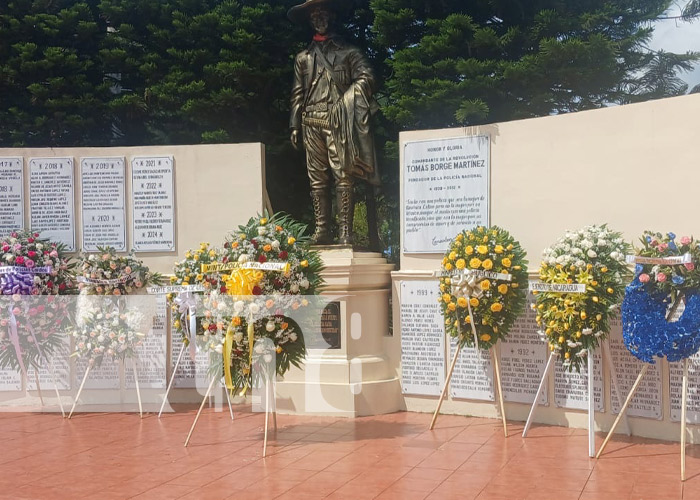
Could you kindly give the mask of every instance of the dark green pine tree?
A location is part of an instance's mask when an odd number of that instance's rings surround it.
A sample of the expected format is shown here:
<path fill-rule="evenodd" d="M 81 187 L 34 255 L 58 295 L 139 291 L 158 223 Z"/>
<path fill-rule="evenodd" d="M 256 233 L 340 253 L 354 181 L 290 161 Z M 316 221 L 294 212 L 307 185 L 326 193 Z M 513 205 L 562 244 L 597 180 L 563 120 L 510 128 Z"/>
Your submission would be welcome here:
<path fill-rule="evenodd" d="M 307 36 L 304 29 L 295 26 L 286 19 L 286 12 L 295 1 L 264 2 L 247 0 L 101 0 L 100 8 L 110 30 L 100 56 L 121 90 L 110 104 L 121 135 L 118 144 L 170 144 L 264 142 L 267 147 L 268 188 L 274 201 L 274 208 L 303 216 L 308 199 L 308 185 L 301 155 L 293 151 L 289 142 L 288 123 L 289 96 L 293 72 L 293 54 L 305 43 Z M 296 196 L 304 196 L 301 204 Z"/>
<path fill-rule="evenodd" d="M 616 103 L 623 103 L 684 93 L 682 86 L 661 82 L 697 61 L 696 53 L 679 56 L 655 55 L 645 48 L 653 32 L 650 22 L 664 12 L 671 2 L 665 0 L 588 0 L 573 2 L 558 0 L 519 1 L 509 0 L 464 2 L 460 0 L 425 1 L 421 0 L 370 0 L 375 16 L 374 30 L 377 44 L 386 51 L 390 72 L 387 81 L 388 98 L 384 110 L 388 118 L 399 126 L 407 128 L 429 128 L 478 124 L 596 108 Z"/>
<path fill-rule="evenodd" d="M 99 18 L 94 1 L 44 0 L 12 0 L 0 3 L 0 146 L 72 146 L 108 143 L 111 135 L 111 121 L 105 117 L 106 104 L 110 96 L 110 85 L 105 80 L 98 58 L 99 43 L 104 31 L 104 25 Z"/>

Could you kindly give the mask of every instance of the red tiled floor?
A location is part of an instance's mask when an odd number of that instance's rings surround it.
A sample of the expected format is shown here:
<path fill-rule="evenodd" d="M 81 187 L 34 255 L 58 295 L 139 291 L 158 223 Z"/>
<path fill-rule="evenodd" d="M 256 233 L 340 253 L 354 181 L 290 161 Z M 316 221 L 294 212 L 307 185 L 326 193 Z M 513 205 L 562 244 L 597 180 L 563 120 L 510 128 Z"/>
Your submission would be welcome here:
<path fill-rule="evenodd" d="M 127 414 L 82 414 L 69 421 L 52 414 L 0 413 L 0 499 L 128 499 L 237 500 L 278 499 L 311 500 L 452 500 L 621 500 L 694 500 L 700 498 L 700 446 L 689 446 L 687 461 L 688 481 L 679 481 L 679 455 L 678 444 L 616 435 L 600 460 L 588 459 L 585 431 L 540 425 L 532 428 L 527 439 L 520 438 L 521 424 L 509 423 L 509 438 L 504 437 L 500 420 L 442 415 L 434 431 L 427 431 L 430 414 L 403 413 L 354 419 L 278 415 L 279 431 L 271 434 L 267 458 L 261 459 L 264 416 L 237 406 L 235 422 L 231 422 L 227 412 L 204 411 L 188 449 L 182 445 L 195 413 L 191 407 L 158 419 L 152 414 L 143 419 Z"/>

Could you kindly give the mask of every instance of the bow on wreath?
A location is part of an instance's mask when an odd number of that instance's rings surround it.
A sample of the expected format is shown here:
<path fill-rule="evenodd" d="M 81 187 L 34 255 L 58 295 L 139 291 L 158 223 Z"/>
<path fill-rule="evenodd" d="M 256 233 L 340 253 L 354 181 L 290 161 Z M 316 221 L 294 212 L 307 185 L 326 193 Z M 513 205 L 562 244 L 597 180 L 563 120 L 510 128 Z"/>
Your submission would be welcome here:
<path fill-rule="evenodd" d="M 196 300 L 195 295 L 191 292 L 185 292 L 180 294 L 174 299 L 174 303 L 177 305 L 180 316 L 180 321 L 184 326 L 188 340 L 190 357 L 194 362 L 196 354 Z M 189 322 L 187 317 L 189 314 Z"/>
<path fill-rule="evenodd" d="M 13 272 L 13 273 L 2 274 L 0 278 L 0 290 L 3 295 L 11 295 L 15 294 L 26 295 L 31 295 L 34 288 L 34 279 L 32 274 L 29 274 Z"/>
<path fill-rule="evenodd" d="M 473 297 L 478 299 L 483 296 L 483 291 L 480 286 L 481 281 L 487 278 L 483 277 L 479 277 L 473 273 L 463 273 L 451 278 L 451 282 L 452 294 L 459 298 L 464 296 L 467 300 L 467 306 L 471 320 L 470 323 L 474 338 L 475 346 L 478 352 L 479 347 L 478 336 L 474 322 L 474 318 L 469 299 Z"/>

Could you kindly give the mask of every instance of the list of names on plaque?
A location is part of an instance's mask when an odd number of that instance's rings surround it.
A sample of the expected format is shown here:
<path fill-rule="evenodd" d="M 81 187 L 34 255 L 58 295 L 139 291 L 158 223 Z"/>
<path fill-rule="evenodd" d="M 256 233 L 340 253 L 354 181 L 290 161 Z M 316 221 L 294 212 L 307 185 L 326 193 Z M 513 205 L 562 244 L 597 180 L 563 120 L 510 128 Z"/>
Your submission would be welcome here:
<path fill-rule="evenodd" d="M 439 396 L 445 379 L 445 340 L 444 321 L 437 300 L 439 287 L 437 280 L 425 280 L 421 281 L 402 281 L 400 285 L 401 362 L 402 390 L 404 394 L 427 395 Z"/>
<path fill-rule="evenodd" d="M 133 157 L 132 162 L 132 210 L 134 249 L 141 252 L 175 251 L 174 198 L 174 166 L 172 157 Z"/>
<path fill-rule="evenodd" d="M 19 157 L 0 157 L 0 235 L 4 235 L 9 233 L 14 230 L 24 228 L 24 215 L 23 158 Z"/>
<path fill-rule="evenodd" d="M 546 343 L 542 340 L 537 332 L 536 315 L 530 305 L 534 303 L 534 297 L 530 294 L 523 313 L 518 317 L 505 340 L 501 341 L 500 352 L 501 379 L 504 401 L 532 404 L 543 375 L 549 353 Z M 543 390 L 540 399 L 540 404 L 548 404 L 547 390 Z"/>
<path fill-rule="evenodd" d="M 588 410 L 588 367 L 582 364 L 580 373 L 575 370 L 569 371 L 563 367 L 560 359 L 557 359 L 554 372 L 554 400 L 556 406 L 569 409 Z M 596 349 L 593 354 L 594 366 L 593 364 L 594 376 L 593 386 L 595 411 L 600 412 L 604 411 L 603 392 L 603 381 L 602 358 L 600 349 Z"/>
<path fill-rule="evenodd" d="M 623 394 L 618 398 L 615 393 L 615 386 L 611 383 L 611 405 L 612 413 L 617 414 L 620 410 L 619 400 L 625 400 L 629 392 L 644 364 L 631 355 L 623 343 L 621 321 L 617 318 L 610 322 L 610 333 L 609 337 L 610 349 L 618 377 L 618 386 Z M 649 366 L 626 412 L 630 416 L 644 417 L 658 419 L 662 419 L 662 387 L 660 362 Z"/>
<path fill-rule="evenodd" d="M 136 349 L 137 359 L 136 366 L 140 388 L 153 389 L 164 389 L 166 385 L 167 336 L 166 331 L 166 314 L 169 309 L 165 295 L 159 295 L 155 297 L 156 307 L 156 313 L 153 317 L 152 327 L 145 338 L 141 346 Z M 133 360 L 127 359 L 125 365 L 125 374 L 126 388 L 131 389 L 136 387 L 134 380 L 132 364 Z"/>
<path fill-rule="evenodd" d="M 83 158 L 81 162 L 83 251 L 96 251 L 98 247 L 110 246 L 119 251 L 127 251 L 126 234 L 125 193 L 125 163 L 124 158 Z"/>
<path fill-rule="evenodd" d="M 687 395 L 686 422 L 695 425 L 700 424 L 700 353 L 697 353 L 688 359 L 688 374 Z M 670 415 L 671 421 L 680 422 L 681 418 L 682 385 L 683 367 L 682 362 L 676 363 L 669 363 L 670 407 Z"/>
<path fill-rule="evenodd" d="M 9 369 L 0 369 L 0 392 L 17 391 L 22 391 L 22 379 L 20 374 L 17 370 Z"/>
<path fill-rule="evenodd" d="M 443 253 L 454 235 L 465 228 L 473 228 L 479 225 L 489 226 L 489 192 L 490 138 L 486 136 L 469 136 L 425 141 L 409 142 L 404 145 L 403 168 L 404 209 L 402 214 L 403 222 L 403 250 L 408 253 Z"/>
<path fill-rule="evenodd" d="M 452 398 L 492 401 L 495 401 L 494 384 L 494 376 L 490 350 L 478 350 L 464 346 L 461 351 L 450 381 L 450 394 Z M 457 345 L 456 339 L 450 339 L 450 360 L 453 359 Z"/>
<path fill-rule="evenodd" d="M 61 338 L 61 343 L 50 356 L 52 366 L 45 360 L 41 360 L 42 364 L 39 370 L 39 377 L 40 385 L 42 390 L 54 390 L 54 377 L 59 390 L 70 390 L 71 386 L 70 379 L 70 337 L 65 337 Z M 27 388 L 30 390 L 36 390 L 36 384 L 33 366 L 27 366 Z"/>
<path fill-rule="evenodd" d="M 118 360 L 114 360 L 106 356 L 102 361 L 101 365 L 92 368 L 85 383 L 84 389 L 112 390 L 116 389 L 120 389 L 121 385 L 120 376 L 120 364 Z M 75 389 L 79 388 L 87 367 L 87 360 L 83 358 L 76 361 L 76 367 Z"/>
<path fill-rule="evenodd" d="M 65 244 L 67 251 L 76 251 L 75 239 L 74 178 L 73 158 L 34 158 L 29 160 L 30 178 L 30 210 L 31 228 L 42 233 L 43 237 Z"/>

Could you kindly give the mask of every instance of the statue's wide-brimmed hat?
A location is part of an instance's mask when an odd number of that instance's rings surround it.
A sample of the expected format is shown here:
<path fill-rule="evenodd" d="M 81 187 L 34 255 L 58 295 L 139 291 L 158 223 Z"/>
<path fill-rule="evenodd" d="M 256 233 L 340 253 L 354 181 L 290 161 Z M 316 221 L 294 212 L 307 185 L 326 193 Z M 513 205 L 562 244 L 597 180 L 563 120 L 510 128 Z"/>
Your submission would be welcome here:
<path fill-rule="evenodd" d="M 310 12 L 316 7 L 325 7 L 340 15 L 347 13 L 352 5 L 352 0 L 306 0 L 303 4 L 297 5 L 293 7 L 288 11 L 287 15 L 290 20 L 295 23 L 300 24 L 307 22 Z"/>

